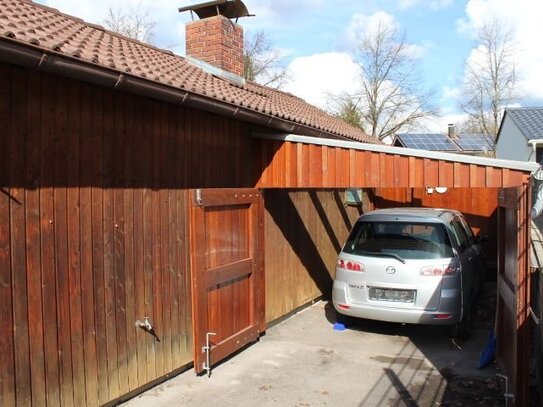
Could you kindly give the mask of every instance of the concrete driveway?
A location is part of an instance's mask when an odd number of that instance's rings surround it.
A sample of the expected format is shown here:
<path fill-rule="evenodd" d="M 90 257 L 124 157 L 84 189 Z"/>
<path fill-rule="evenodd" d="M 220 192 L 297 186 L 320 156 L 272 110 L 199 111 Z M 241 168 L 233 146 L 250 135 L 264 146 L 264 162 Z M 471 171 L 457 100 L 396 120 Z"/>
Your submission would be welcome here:
<path fill-rule="evenodd" d="M 343 331 L 333 330 L 334 315 L 331 305 L 325 302 L 319 302 L 273 327 L 256 343 L 214 368 L 211 378 L 196 376 L 193 371 L 186 372 L 148 391 L 126 403 L 126 407 L 153 406 L 333 406 L 416 406 L 463 405 L 502 406 L 503 402 L 495 376 L 496 371 L 493 364 L 479 371 L 475 367 L 487 340 L 488 323 L 476 324 L 472 338 L 464 343 L 454 343 L 449 339 L 449 329 L 424 326 L 414 326 L 365 321 L 361 321 Z"/>

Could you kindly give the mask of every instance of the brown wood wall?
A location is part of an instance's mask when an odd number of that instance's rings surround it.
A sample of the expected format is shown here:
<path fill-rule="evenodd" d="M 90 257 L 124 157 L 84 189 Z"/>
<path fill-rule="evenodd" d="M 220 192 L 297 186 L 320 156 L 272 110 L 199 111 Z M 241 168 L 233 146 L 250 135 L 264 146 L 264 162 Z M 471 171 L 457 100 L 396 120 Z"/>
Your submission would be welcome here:
<path fill-rule="evenodd" d="M 374 195 L 374 204 L 376 208 L 386 208 L 400 206 L 414 206 L 457 209 L 465 215 L 476 234 L 488 235 L 489 240 L 485 245 L 485 249 L 490 265 L 495 265 L 497 257 L 497 216 L 499 188 L 450 188 L 443 194 L 436 193 L 428 194 L 424 188 L 376 188 Z"/>
<path fill-rule="evenodd" d="M 0 64 L 0 288 L 0 393 L 2 406 L 55 405 L 95 406 L 114 399 L 192 361 L 192 347 L 188 234 L 188 198 L 186 187 L 254 186 L 250 160 L 254 145 L 239 122 L 139 97 L 123 94 L 70 80 Z M 134 326 L 134 322 L 147 316 L 153 322 L 161 342 Z"/>
<path fill-rule="evenodd" d="M 336 258 L 353 224 L 361 213 L 360 207 L 344 207 L 344 191 L 307 191 L 265 190 L 265 251 L 266 321 L 269 322 L 281 317 L 320 296 L 330 294 L 335 273 Z"/>
<path fill-rule="evenodd" d="M 522 185 L 530 176 L 529 172 L 520 171 L 460 163 L 366 151 L 263 139 L 261 158 L 263 171 L 258 186 L 262 188 L 369 188 L 402 188 L 428 186 L 439 186 L 461 188 L 492 188 Z"/>

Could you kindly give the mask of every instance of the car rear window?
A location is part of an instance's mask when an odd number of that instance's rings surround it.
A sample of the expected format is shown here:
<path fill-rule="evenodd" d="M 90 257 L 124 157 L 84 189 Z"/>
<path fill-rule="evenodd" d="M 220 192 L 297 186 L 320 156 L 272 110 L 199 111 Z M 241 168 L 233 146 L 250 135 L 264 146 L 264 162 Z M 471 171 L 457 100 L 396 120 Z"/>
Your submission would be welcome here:
<path fill-rule="evenodd" d="M 363 255 L 380 254 L 394 254 L 404 259 L 428 259 L 453 257 L 451 244 L 444 225 L 440 223 L 387 222 L 359 221 L 355 225 L 343 249 L 346 253 Z"/>

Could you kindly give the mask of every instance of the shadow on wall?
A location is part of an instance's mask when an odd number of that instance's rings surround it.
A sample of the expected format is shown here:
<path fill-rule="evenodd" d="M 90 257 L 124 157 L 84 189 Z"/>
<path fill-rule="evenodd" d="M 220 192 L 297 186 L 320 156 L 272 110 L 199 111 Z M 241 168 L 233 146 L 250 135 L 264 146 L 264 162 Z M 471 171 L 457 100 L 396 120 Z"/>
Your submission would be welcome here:
<path fill-rule="evenodd" d="M 266 210 L 274 225 L 267 228 L 266 234 L 268 238 L 272 240 L 267 248 L 266 256 L 270 260 L 267 265 L 267 269 L 275 283 L 280 280 L 285 287 L 291 284 L 315 284 L 320 294 L 329 297 L 332 288 L 335 259 L 359 213 L 357 208 L 345 207 L 342 200 L 342 191 L 335 190 L 319 191 L 313 190 L 309 191 L 267 190 L 265 202 Z M 302 292 L 305 288 L 309 291 L 309 287 L 298 287 L 297 291 Z M 300 273 L 310 277 L 304 280 Z M 282 266 L 273 261 L 276 257 Z"/>

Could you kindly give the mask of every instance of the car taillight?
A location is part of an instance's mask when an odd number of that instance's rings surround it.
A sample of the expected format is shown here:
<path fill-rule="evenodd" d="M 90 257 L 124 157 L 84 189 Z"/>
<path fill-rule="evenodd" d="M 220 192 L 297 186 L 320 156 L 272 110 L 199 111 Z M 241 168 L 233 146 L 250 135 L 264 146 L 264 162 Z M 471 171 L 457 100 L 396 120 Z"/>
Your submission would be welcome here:
<path fill-rule="evenodd" d="M 459 266 L 455 263 L 448 264 L 437 265 L 427 266 L 420 269 L 420 274 L 423 276 L 448 276 L 457 274 L 459 271 Z"/>
<path fill-rule="evenodd" d="M 350 260 L 338 259 L 337 262 L 337 267 L 343 269 L 351 271 L 363 272 L 363 265 L 357 262 Z"/>

